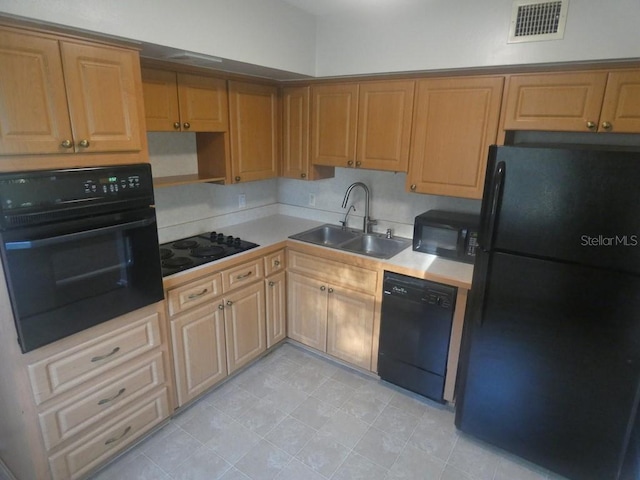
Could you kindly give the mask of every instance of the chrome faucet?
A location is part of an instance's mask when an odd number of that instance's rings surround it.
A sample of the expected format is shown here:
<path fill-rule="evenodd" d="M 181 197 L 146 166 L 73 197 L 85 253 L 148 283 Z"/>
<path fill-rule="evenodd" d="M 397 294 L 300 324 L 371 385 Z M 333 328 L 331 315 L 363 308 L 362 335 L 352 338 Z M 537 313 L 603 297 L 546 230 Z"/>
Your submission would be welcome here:
<path fill-rule="evenodd" d="M 377 223 L 377 220 L 372 220 L 369 216 L 369 208 L 370 192 L 368 188 L 364 183 L 360 182 L 355 182 L 348 187 L 342 204 L 342 208 L 346 208 L 349 196 L 352 190 L 357 186 L 362 187 L 365 193 L 365 208 L 363 224 L 363 233 L 371 233 L 371 226 Z"/>

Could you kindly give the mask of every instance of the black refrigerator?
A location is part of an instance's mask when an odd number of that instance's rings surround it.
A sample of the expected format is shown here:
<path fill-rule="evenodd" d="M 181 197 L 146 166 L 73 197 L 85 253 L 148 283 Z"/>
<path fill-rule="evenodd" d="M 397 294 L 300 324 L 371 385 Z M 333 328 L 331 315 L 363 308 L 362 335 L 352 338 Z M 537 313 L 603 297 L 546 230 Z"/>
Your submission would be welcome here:
<path fill-rule="evenodd" d="M 638 407 L 640 396 L 640 152 L 624 148 L 492 146 L 489 155 L 481 215 L 481 227 L 471 290 L 466 312 L 458 379 L 455 423 L 460 430 L 566 477 L 578 480 L 639 480 L 640 434 Z"/>

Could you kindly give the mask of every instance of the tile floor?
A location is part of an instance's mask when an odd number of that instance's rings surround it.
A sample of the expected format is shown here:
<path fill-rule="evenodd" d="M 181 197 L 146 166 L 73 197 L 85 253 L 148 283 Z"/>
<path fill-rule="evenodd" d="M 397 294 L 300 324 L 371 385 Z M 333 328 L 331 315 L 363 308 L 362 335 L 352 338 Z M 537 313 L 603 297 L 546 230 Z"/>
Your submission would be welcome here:
<path fill-rule="evenodd" d="M 303 350 L 291 344 L 285 344 L 249 368 L 207 395 L 173 419 L 166 426 L 96 474 L 91 480 L 201 480 L 277 479 L 282 480 L 374 480 L 381 479 L 434 480 L 561 480 L 558 476 L 460 434 L 455 429 L 452 410 Z"/>

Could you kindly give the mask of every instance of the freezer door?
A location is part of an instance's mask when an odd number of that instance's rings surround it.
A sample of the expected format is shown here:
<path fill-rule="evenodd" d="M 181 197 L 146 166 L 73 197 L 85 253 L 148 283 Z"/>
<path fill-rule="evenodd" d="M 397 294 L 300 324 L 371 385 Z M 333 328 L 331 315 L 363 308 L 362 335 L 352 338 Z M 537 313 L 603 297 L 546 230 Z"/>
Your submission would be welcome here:
<path fill-rule="evenodd" d="M 462 430 L 572 479 L 612 480 L 617 478 L 632 429 L 640 388 L 640 277 L 588 267 L 576 266 L 494 252 L 487 263 L 486 288 L 472 290 L 468 312 L 480 310 L 478 315 L 468 314 L 465 320 L 465 334 L 456 407 L 456 425 Z"/>
<path fill-rule="evenodd" d="M 640 204 L 640 152 L 595 150 L 591 148 L 567 149 L 512 147 L 493 147 L 490 151 L 485 187 L 479 243 L 481 248 L 561 260 L 640 273 L 640 216 L 637 211 Z"/>

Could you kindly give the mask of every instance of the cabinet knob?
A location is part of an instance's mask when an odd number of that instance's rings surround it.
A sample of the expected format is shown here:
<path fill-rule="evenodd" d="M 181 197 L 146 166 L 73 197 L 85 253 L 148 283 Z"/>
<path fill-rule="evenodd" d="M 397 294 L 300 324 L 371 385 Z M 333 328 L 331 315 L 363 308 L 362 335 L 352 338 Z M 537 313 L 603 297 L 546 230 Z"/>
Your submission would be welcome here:
<path fill-rule="evenodd" d="M 81 147 L 84 148 L 88 148 L 90 146 L 90 142 L 88 140 L 84 139 L 77 144 Z"/>
<path fill-rule="evenodd" d="M 183 126 L 185 129 L 189 129 L 191 125 L 190 124 L 189 122 L 185 122 L 183 125 Z"/>
<path fill-rule="evenodd" d="M 68 149 L 69 149 L 73 147 L 73 144 L 71 140 L 66 139 L 61 143 L 61 147 Z"/>
<path fill-rule="evenodd" d="M 326 287 L 325 286 L 321 286 L 320 289 L 321 291 L 325 291 L 326 289 Z"/>
<path fill-rule="evenodd" d="M 346 163 L 350 166 L 352 166 L 354 162 L 351 160 L 350 160 Z"/>
<path fill-rule="evenodd" d="M 412 184 L 410 187 L 411 192 L 412 191 L 415 191 L 417 187 L 416 184 Z"/>
<path fill-rule="evenodd" d="M 274 266 L 278 267 L 279 265 L 280 267 L 281 262 L 279 260 L 275 260 L 274 262 Z"/>
<path fill-rule="evenodd" d="M 606 121 L 602 122 L 602 127 L 603 129 L 608 131 L 612 129 L 612 124 L 609 122 Z"/>
<path fill-rule="evenodd" d="M 276 284 L 272 281 L 269 281 L 269 284 L 267 284 L 271 287 L 272 287 Z"/>
<path fill-rule="evenodd" d="M 236 176 L 235 179 L 236 182 L 238 182 L 242 179 L 241 178 L 240 176 Z"/>
<path fill-rule="evenodd" d="M 223 310 L 224 309 L 224 305 L 223 304 L 219 304 L 218 307 L 219 310 Z"/>
<path fill-rule="evenodd" d="M 589 130 L 594 130 L 596 127 L 596 123 L 591 121 L 587 121 L 586 125 Z"/>
<path fill-rule="evenodd" d="M 334 291 L 334 289 L 333 288 L 329 288 L 328 291 L 328 293 L 333 293 Z"/>
<path fill-rule="evenodd" d="M 361 161 L 357 161 L 356 163 L 356 167 L 360 167 L 362 162 Z"/>
<path fill-rule="evenodd" d="M 174 121 L 173 126 L 175 130 L 179 130 L 180 128 L 180 124 L 179 122 L 175 122 Z"/>
<path fill-rule="evenodd" d="M 232 306 L 233 304 L 233 302 L 229 300 L 226 302 L 227 307 L 228 306 Z"/>
<path fill-rule="evenodd" d="M 306 178 L 307 176 L 307 174 L 305 173 L 301 173 L 301 178 Z"/>

